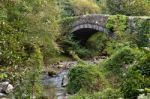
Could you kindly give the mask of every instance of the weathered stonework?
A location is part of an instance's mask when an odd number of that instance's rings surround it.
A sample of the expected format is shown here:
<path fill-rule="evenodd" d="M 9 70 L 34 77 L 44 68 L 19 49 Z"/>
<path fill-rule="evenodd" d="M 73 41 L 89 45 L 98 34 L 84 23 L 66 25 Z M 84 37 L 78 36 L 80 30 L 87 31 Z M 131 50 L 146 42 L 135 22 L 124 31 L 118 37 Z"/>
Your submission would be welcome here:
<path fill-rule="evenodd" d="M 70 32 L 74 32 L 81 29 L 86 28 L 93 29 L 97 30 L 101 32 L 105 32 L 109 30 L 106 29 L 106 26 L 108 18 L 110 15 L 96 14 L 90 14 L 92 15 L 87 15 L 79 16 L 73 23 L 71 27 L 71 28 Z M 129 21 L 128 19 L 128 24 L 127 28 L 129 28 L 133 26 L 134 27 L 135 20 L 142 19 L 142 20 L 146 20 L 150 22 L 150 17 L 142 16 L 130 16 L 128 17 Z"/>

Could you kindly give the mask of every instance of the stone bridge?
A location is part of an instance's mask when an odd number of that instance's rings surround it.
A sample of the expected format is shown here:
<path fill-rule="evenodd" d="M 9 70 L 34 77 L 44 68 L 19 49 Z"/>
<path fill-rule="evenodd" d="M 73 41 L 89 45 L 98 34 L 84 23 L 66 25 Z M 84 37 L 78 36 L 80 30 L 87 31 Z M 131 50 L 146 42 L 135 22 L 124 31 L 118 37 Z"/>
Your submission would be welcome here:
<path fill-rule="evenodd" d="M 109 16 L 112 16 L 110 15 L 96 14 L 93 14 L 89 15 L 85 15 L 76 17 L 69 19 L 71 21 L 68 21 L 68 25 L 66 27 L 68 28 L 67 32 L 72 33 L 73 33 L 76 39 L 81 40 L 85 42 L 91 35 L 97 32 L 102 32 L 110 34 L 111 33 L 106 27 L 106 26 Z M 139 19 L 145 20 L 150 22 L 150 17 L 146 16 L 128 16 L 127 29 L 125 30 L 130 30 L 128 29 L 135 26 L 135 24 L 136 20 L 140 20 Z M 64 23 L 63 26 L 65 25 Z M 64 27 L 63 29 L 65 29 Z"/>

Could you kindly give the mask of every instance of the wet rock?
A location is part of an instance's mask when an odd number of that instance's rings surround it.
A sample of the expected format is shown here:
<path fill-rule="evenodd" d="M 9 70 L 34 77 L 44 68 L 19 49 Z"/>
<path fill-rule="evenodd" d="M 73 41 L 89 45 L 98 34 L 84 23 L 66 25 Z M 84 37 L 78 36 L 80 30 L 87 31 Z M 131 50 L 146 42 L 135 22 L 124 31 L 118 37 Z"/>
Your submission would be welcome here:
<path fill-rule="evenodd" d="M 13 91 L 14 87 L 10 84 L 8 84 L 7 89 L 6 87 L 5 91 L 7 94 Z"/>
<path fill-rule="evenodd" d="M 8 85 L 10 83 L 6 81 L 7 82 L 1 82 L 0 85 L 1 88 Z"/>
<path fill-rule="evenodd" d="M 0 91 L 1 93 L 5 93 L 6 90 L 8 85 L 9 85 L 9 82 L 5 81 L 7 82 L 1 82 L 0 85 Z"/>
<path fill-rule="evenodd" d="M 1 87 L 0 87 L 0 91 L 1 93 L 3 88 Z"/>
<path fill-rule="evenodd" d="M 68 79 L 67 75 L 64 75 L 63 77 L 61 86 L 64 87 L 66 87 L 68 83 Z"/>
<path fill-rule="evenodd" d="M 0 92 L 3 93 L 7 93 L 7 94 L 13 91 L 14 87 L 10 84 L 8 83 L 10 82 L 5 81 L 7 82 L 4 82 L 0 83 Z"/>

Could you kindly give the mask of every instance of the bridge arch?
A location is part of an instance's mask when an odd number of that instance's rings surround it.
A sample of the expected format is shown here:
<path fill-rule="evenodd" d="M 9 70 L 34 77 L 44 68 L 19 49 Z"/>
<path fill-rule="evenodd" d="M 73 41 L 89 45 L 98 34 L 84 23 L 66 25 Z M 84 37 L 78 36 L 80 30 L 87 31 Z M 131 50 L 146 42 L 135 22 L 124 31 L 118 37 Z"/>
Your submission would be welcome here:
<path fill-rule="evenodd" d="M 81 44 L 81 45 L 85 45 L 87 40 L 94 34 L 98 32 L 108 33 L 108 30 L 100 25 L 98 24 L 88 23 L 84 23 L 86 24 L 81 24 L 76 26 L 72 28 L 71 32 L 74 36 L 74 39 L 79 41 Z"/>
<path fill-rule="evenodd" d="M 108 30 L 106 29 L 106 25 L 105 27 L 108 17 L 107 15 L 102 16 L 104 15 L 93 14 L 91 15 L 86 15 L 80 16 L 74 21 L 72 25 L 70 33 L 71 32 L 73 34 L 75 39 L 81 42 L 81 44 L 85 45 L 84 44 L 88 39 L 89 37 L 98 32 L 108 33 Z"/>
<path fill-rule="evenodd" d="M 68 19 L 62 21 L 62 30 L 64 34 L 69 32 L 70 34 L 70 32 L 74 34 L 76 39 L 80 40 L 85 42 L 91 35 L 97 32 L 102 32 L 106 33 L 110 36 L 113 36 L 113 31 L 109 30 L 108 31 L 106 27 L 108 20 L 108 19 L 111 15 L 95 14 L 89 14 L 91 15 L 86 15 L 73 17 L 67 18 Z M 135 25 L 137 21 L 138 20 L 149 21 L 150 19 L 150 17 L 140 16 L 136 17 L 138 16 L 128 16 L 128 19 L 126 31 L 131 31 L 131 28 L 135 29 L 136 28 Z"/>

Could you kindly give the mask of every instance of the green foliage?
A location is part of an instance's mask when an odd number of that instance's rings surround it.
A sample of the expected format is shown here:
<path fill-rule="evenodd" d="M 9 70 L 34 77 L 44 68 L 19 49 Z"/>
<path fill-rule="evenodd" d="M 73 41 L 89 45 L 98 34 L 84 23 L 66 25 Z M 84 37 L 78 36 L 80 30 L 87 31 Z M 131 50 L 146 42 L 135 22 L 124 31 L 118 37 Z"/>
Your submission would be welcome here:
<path fill-rule="evenodd" d="M 122 49 L 124 47 L 129 46 L 131 45 L 127 42 L 122 43 L 118 42 L 113 39 L 109 39 L 106 43 L 106 46 L 104 50 L 108 55 L 112 55 L 113 54 L 118 50 Z"/>
<path fill-rule="evenodd" d="M 72 7 L 74 11 L 75 16 L 83 15 L 88 14 L 92 14 L 101 13 L 101 9 L 97 4 L 90 0 L 81 0 L 83 1 L 79 0 L 72 0 L 71 3 Z"/>
<path fill-rule="evenodd" d="M 140 93 L 138 90 L 141 89 L 145 88 L 144 87 L 145 80 L 143 75 L 140 75 L 142 74 L 138 71 L 135 71 L 131 69 L 132 70 L 128 70 L 128 72 L 124 75 L 123 80 L 121 87 L 121 91 L 123 92 L 125 98 L 130 99 L 136 99 L 137 97 Z"/>
<path fill-rule="evenodd" d="M 145 15 L 149 15 L 150 14 L 149 10 L 150 12 L 149 8 L 150 2 L 147 0 L 131 0 L 133 1 L 129 0 L 106 0 L 108 12 L 111 14 L 118 14 L 129 15 L 127 16 L 131 15 L 134 16 L 138 16 L 142 15 L 141 16 Z"/>
<path fill-rule="evenodd" d="M 112 88 L 108 88 L 104 89 L 104 90 L 100 92 L 96 92 L 92 94 L 88 94 L 84 92 L 80 92 L 77 94 L 69 98 L 70 99 L 117 99 L 121 97 L 121 93 L 117 90 L 111 89 Z"/>
<path fill-rule="evenodd" d="M 61 27 L 61 35 L 62 33 L 61 37 L 63 34 L 69 34 L 70 32 L 71 27 L 72 28 L 73 21 L 74 22 L 79 18 L 77 17 L 68 17 L 64 18 L 60 20 L 59 19 L 59 23 Z"/>
<path fill-rule="evenodd" d="M 150 34 L 150 22 L 148 21 L 143 21 L 139 20 L 138 22 L 138 26 L 136 27 L 138 27 L 136 35 L 136 44 L 140 47 L 148 47 L 149 45 L 149 41 L 148 34 Z"/>
<path fill-rule="evenodd" d="M 80 65 L 76 67 L 75 67 L 69 71 L 68 78 L 69 76 L 69 82 L 67 88 L 68 92 L 72 94 L 75 93 L 76 93 L 81 89 L 86 91 L 87 92 L 91 92 L 103 90 L 106 87 L 107 83 L 104 78 L 100 71 L 99 71 L 97 67 L 91 65 L 90 67 L 90 65 L 86 64 L 83 65 L 87 65 L 89 66 L 80 66 Z"/>
<path fill-rule="evenodd" d="M 134 66 L 134 68 L 135 70 L 139 70 L 141 74 L 147 77 L 150 77 L 150 59 L 149 55 L 150 57 L 150 53 L 149 53 L 145 55 L 143 54 L 144 57 L 139 60 L 137 64 L 137 65 Z"/>
<path fill-rule="evenodd" d="M 74 12 L 72 8 L 71 1 L 72 0 L 57 0 L 57 2 L 59 6 L 61 14 L 61 18 L 69 17 L 74 16 Z"/>
<path fill-rule="evenodd" d="M 0 54 L 1 52 L 0 57 L 0 65 L 5 66 L 10 66 L 21 65 L 24 57 L 25 55 L 25 54 L 23 50 L 23 46 L 22 45 L 24 41 L 24 38 L 21 37 L 24 36 L 24 37 L 26 36 L 22 33 L 14 29 L 8 22 L 2 21 L 0 27 L 1 31 L 0 29 Z"/>
<path fill-rule="evenodd" d="M 88 57 L 93 53 L 89 53 L 91 52 L 86 48 L 80 45 L 82 44 L 78 43 L 80 42 L 73 39 L 73 34 L 71 33 L 69 33 L 65 35 L 60 41 L 61 41 L 60 46 L 61 44 L 64 52 L 64 53 L 68 55 L 69 54 L 70 56 L 71 53 L 69 52 L 76 52 L 74 53 L 78 55 L 78 56 L 82 58 L 84 57 Z"/>
<path fill-rule="evenodd" d="M 139 52 L 143 55 L 138 59 L 137 59 L 136 63 L 132 65 L 124 75 L 122 78 L 123 78 L 122 81 L 121 90 L 123 93 L 125 98 L 135 99 L 139 94 L 144 93 L 148 93 L 145 89 L 149 88 L 150 87 L 149 80 L 150 82 L 149 73 L 149 51 L 148 53 L 144 52 L 143 53 L 141 49 Z M 142 91 L 139 90 L 144 90 Z"/>
<path fill-rule="evenodd" d="M 14 94 L 15 99 L 30 98 L 34 96 L 39 97 L 41 94 L 40 84 L 39 82 L 40 74 L 42 69 L 41 66 L 43 66 L 43 61 L 44 59 L 44 63 L 50 58 L 48 57 L 52 57 L 58 54 L 58 50 L 59 50 L 56 43 L 54 42 L 59 33 L 59 27 L 57 22 L 56 19 L 58 19 L 58 10 L 54 0 L 2 0 L 0 4 L 0 66 L 3 67 L 8 67 L 1 70 L 3 73 L 0 80 L 5 79 L 9 79 L 15 87 Z"/>
<path fill-rule="evenodd" d="M 116 34 L 114 35 L 118 37 L 115 37 L 120 40 L 121 40 L 125 39 L 123 38 L 125 34 L 126 33 L 124 33 L 127 26 L 128 17 L 123 15 L 111 15 L 113 16 L 109 16 L 106 26 L 106 28 L 110 30 L 112 32 Z"/>
<path fill-rule="evenodd" d="M 20 72 L 16 72 L 14 78 L 14 79 L 18 80 L 15 84 L 17 85 L 14 92 L 11 96 L 12 97 L 16 99 L 25 98 L 33 98 L 35 96 L 36 98 L 40 97 L 43 93 L 42 92 L 42 88 L 40 83 L 40 79 L 39 79 L 41 72 L 43 64 L 42 59 L 43 59 L 42 54 L 39 47 L 35 45 L 34 44 L 35 50 L 35 52 L 31 54 L 30 58 L 25 62 L 26 66 L 26 68 L 27 69 L 23 70 L 25 68 L 18 67 L 18 68 Z"/>
<path fill-rule="evenodd" d="M 98 32 L 98 33 L 93 34 L 88 40 L 86 44 L 87 48 L 95 51 L 92 51 L 96 53 L 101 53 L 104 49 L 106 45 L 107 40 L 108 36 L 107 38 L 106 34 Z M 94 53 L 93 52 L 93 54 L 94 54 Z"/>
<path fill-rule="evenodd" d="M 119 73 L 121 73 L 126 70 L 126 68 L 125 70 L 126 66 L 132 64 L 135 60 L 135 56 L 136 58 L 134 50 L 132 48 L 128 47 L 123 47 L 125 48 L 122 48 L 115 53 L 103 63 L 104 68 L 106 68 L 108 70 L 118 74 Z"/>
<path fill-rule="evenodd" d="M 62 45 L 63 50 L 64 48 L 65 53 L 69 53 L 70 51 L 74 51 L 79 57 L 83 58 L 88 57 L 92 57 L 100 54 L 104 49 L 107 41 L 107 37 L 106 34 L 100 33 L 99 32 L 94 34 L 87 40 L 87 41 L 85 45 L 86 46 L 82 46 L 79 41 L 74 40 L 73 34 L 71 32 L 69 35 L 69 33 L 65 35 L 63 39 L 61 39 L 61 43 L 63 43 L 59 45 Z"/>

